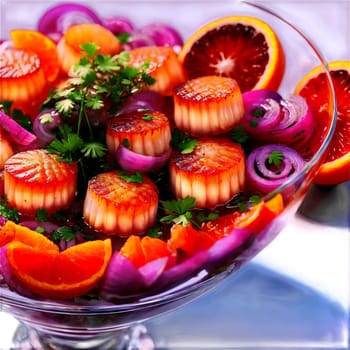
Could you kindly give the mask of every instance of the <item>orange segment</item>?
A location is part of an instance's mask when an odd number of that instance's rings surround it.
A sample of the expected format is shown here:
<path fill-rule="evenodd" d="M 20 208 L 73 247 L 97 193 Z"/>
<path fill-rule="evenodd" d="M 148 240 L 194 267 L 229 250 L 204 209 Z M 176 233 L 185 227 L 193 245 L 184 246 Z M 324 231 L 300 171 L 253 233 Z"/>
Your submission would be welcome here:
<path fill-rule="evenodd" d="M 17 241 L 29 246 L 36 247 L 41 250 L 48 250 L 59 251 L 58 246 L 55 244 L 45 236 L 24 226 L 17 224 L 9 220 L 0 229 L 0 247 L 12 241 Z"/>
<path fill-rule="evenodd" d="M 178 224 L 174 224 L 171 228 L 171 236 L 168 242 L 169 247 L 173 250 L 178 250 L 180 254 L 184 253 L 190 256 L 200 250 L 204 250 L 209 248 L 215 241 L 217 237 L 216 237 L 209 232 L 194 229 L 191 223 L 185 226 Z"/>
<path fill-rule="evenodd" d="M 210 232 L 215 232 L 220 237 L 230 234 L 233 228 L 237 228 L 242 229 L 247 228 L 252 232 L 258 233 L 278 215 L 283 211 L 284 207 L 283 198 L 281 194 L 278 194 L 266 202 L 261 202 L 253 206 L 250 210 L 242 212 L 237 211 L 231 214 L 227 214 L 219 217 L 219 218 L 203 224 L 201 228 L 203 231 Z"/>
<path fill-rule="evenodd" d="M 237 80 L 242 92 L 254 89 L 266 89 L 277 90 L 284 74 L 285 60 L 284 52 L 278 37 L 270 26 L 262 20 L 248 16 L 227 16 L 208 23 L 193 33 L 185 43 L 179 55 L 179 59 L 190 79 L 207 75 L 219 75 L 231 77 Z"/>
<path fill-rule="evenodd" d="M 140 267 L 147 263 L 159 258 L 164 257 L 168 257 L 173 254 L 166 242 L 160 239 L 147 236 L 141 238 L 140 236 L 132 235 L 126 240 L 119 253 L 128 258 L 136 267 Z"/>
<path fill-rule="evenodd" d="M 57 50 L 56 45 L 50 38 L 39 32 L 30 30 L 12 30 L 10 33 L 15 48 L 23 50 L 37 54 L 40 60 L 40 64 L 42 67 L 47 80 L 47 81 L 52 82 L 56 79 L 59 73 L 59 67 Z"/>
<path fill-rule="evenodd" d="M 36 246 L 33 247 L 18 241 L 14 241 L 8 244 L 6 252 L 11 271 L 31 292 L 48 298 L 61 299 L 68 299 L 83 295 L 96 287 L 104 273 L 112 253 L 111 240 L 98 240 L 82 243 L 69 248 L 61 252 L 40 249 Z"/>
<path fill-rule="evenodd" d="M 326 157 L 317 174 L 314 183 L 324 185 L 335 185 L 350 180 L 350 61 L 334 61 L 329 64 L 330 75 L 334 86 L 337 103 L 337 121 L 335 131 L 327 152 Z M 296 87 L 295 92 L 305 97 L 315 117 L 316 130 L 310 142 L 310 153 L 316 151 L 319 147 L 329 129 L 332 113 L 332 103 L 329 84 L 327 84 L 326 75 L 322 66 L 316 67 L 303 77 Z"/>

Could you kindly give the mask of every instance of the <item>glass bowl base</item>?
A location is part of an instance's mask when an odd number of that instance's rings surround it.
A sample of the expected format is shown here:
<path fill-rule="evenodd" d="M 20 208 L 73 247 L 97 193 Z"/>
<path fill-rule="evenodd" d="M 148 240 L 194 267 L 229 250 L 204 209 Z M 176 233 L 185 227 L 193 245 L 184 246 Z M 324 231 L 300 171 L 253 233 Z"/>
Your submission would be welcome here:
<path fill-rule="evenodd" d="M 69 339 L 57 336 L 53 336 L 49 334 L 40 333 L 29 326 L 20 323 L 13 336 L 11 350 L 16 350 L 20 349 L 24 350 L 68 350 L 77 349 L 96 350 L 100 349 L 111 350 L 154 350 L 155 348 L 154 343 L 145 326 L 141 324 L 136 325 L 129 328 L 112 333 L 102 334 L 101 336 L 88 339 L 83 339 L 78 337 L 74 339 Z"/>

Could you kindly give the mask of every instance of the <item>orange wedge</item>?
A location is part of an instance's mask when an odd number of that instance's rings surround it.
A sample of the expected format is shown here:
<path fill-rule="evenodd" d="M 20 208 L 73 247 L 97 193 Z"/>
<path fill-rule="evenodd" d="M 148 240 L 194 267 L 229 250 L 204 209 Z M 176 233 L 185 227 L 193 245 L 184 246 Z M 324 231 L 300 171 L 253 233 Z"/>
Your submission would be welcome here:
<path fill-rule="evenodd" d="M 0 247 L 12 241 L 17 241 L 30 246 L 35 247 L 42 250 L 50 250 L 59 251 L 58 246 L 56 245 L 44 235 L 32 230 L 27 227 L 16 224 L 9 220 L 0 228 Z"/>
<path fill-rule="evenodd" d="M 105 272 L 108 263 L 111 257 L 112 251 L 111 242 L 108 238 L 107 240 L 98 240 L 82 243 L 71 247 L 61 252 L 53 250 L 43 249 L 37 246 L 32 246 L 19 241 L 13 241 L 7 244 L 6 253 L 9 264 L 12 272 L 16 278 L 33 293 L 47 298 L 62 299 L 68 299 L 80 296 L 95 288 Z"/>

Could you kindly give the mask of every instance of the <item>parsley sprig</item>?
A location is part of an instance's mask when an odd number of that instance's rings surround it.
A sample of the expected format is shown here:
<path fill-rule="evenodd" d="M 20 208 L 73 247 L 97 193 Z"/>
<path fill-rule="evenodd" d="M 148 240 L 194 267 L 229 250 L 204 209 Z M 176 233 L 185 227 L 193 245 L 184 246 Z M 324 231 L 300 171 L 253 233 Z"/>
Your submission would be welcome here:
<path fill-rule="evenodd" d="M 187 154 L 192 153 L 195 148 L 198 144 L 198 142 L 196 139 L 192 139 L 188 134 L 176 128 L 172 131 L 172 138 L 171 142 L 173 147 L 178 150 L 183 154 Z"/>
<path fill-rule="evenodd" d="M 114 56 L 99 54 L 97 45 L 88 42 L 81 45 L 84 55 L 72 68 L 73 77 L 69 79 L 65 89 L 54 91 L 44 103 L 45 107 L 55 107 L 58 112 L 66 118 L 66 123 L 60 128 L 56 138 L 48 147 L 49 152 L 58 154 L 60 160 L 69 162 L 83 158 L 96 158 L 104 156 L 106 152 L 105 140 L 95 133 L 99 123 L 98 119 L 94 119 L 89 115 L 104 108 L 108 108 L 111 113 L 120 108 L 130 95 L 139 90 L 142 86 L 153 84 L 155 80 L 146 73 L 148 66 L 147 62 L 137 68 L 127 64 L 130 58 L 128 53 L 124 51 Z M 69 122 L 77 114 L 76 124 Z M 82 132 L 83 126 L 87 128 L 87 134 Z M 76 125 L 73 129 L 70 125 Z"/>
<path fill-rule="evenodd" d="M 196 202 L 195 197 L 187 196 L 183 199 L 178 199 L 174 200 L 162 201 L 161 204 L 166 215 L 161 218 L 159 222 L 166 223 L 173 223 L 182 225 L 186 226 L 190 223 L 194 224 L 195 226 L 200 227 L 200 223 L 208 221 L 218 218 L 218 214 L 214 212 L 211 212 L 208 214 L 201 210 L 196 208 Z"/>
<path fill-rule="evenodd" d="M 283 158 L 283 154 L 282 152 L 278 150 L 274 150 L 273 152 L 272 150 L 268 157 L 268 164 L 273 165 L 278 167 L 282 164 Z"/>
<path fill-rule="evenodd" d="M 0 201 L 0 216 L 5 219 L 15 221 L 13 222 L 18 222 L 19 220 L 19 213 L 17 209 L 15 208 L 10 208 L 6 197 L 4 196 L 3 195 Z"/>

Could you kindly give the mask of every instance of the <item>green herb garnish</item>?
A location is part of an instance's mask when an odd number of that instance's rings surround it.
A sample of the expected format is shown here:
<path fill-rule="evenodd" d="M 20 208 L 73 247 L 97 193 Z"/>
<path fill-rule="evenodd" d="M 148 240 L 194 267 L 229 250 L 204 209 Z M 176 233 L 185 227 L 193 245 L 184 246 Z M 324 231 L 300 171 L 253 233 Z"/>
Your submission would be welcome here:
<path fill-rule="evenodd" d="M 183 154 L 188 154 L 192 152 L 198 144 L 198 141 L 189 137 L 187 133 L 183 132 L 178 129 L 175 128 L 172 133 L 172 138 L 171 143 L 173 147 L 179 150 Z"/>
<path fill-rule="evenodd" d="M 149 114 L 145 115 L 141 118 L 146 121 L 150 121 L 153 120 L 153 115 Z"/>
<path fill-rule="evenodd" d="M 240 125 L 236 127 L 231 131 L 231 139 L 236 142 L 240 144 L 242 144 L 246 142 L 249 138 L 249 137 L 247 133 L 244 129 L 242 125 Z"/>
<path fill-rule="evenodd" d="M 0 202 L 0 214 L 4 219 L 11 220 L 17 223 L 19 222 L 19 214 L 17 209 L 15 208 L 10 208 L 6 197 L 4 196 L 3 196 L 1 201 Z"/>
<path fill-rule="evenodd" d="M 39 209 L 37 210 L 36 211 L 36 220 L 40 222 L 44 222 L 47 221 L 48 215 L 47 211 L 44 209 Z"/>
<path fill-rule="evenodd" d="M 171 222 L 185 226 L 192 222 L 192 215 L 191 210 L 195 208 L 196 204 L 195 197 L 188 196 L 183 199 L 172 200 L 166 201 L 162 201 L 161 204 L 164 210 L 167 215 L 161 218 L 160 221 L 164 223 L 171 223 Z"/>
<path fill-rule="evenodd" d="M 75 230 L 72 228 L 67 226 L 63 226 L 52 232 L 51 237 L 52 241 L 56 243 L 60 242 L 60 240 L 70 241 L 74 239 L 76 234 Z"/>
<path fill-rule="evenodd" d="M 128 53 L 124 52 L 113 56 L 98 54 L 99 46 L 88 42 L 81 45 L 84 55 L 72 68 L 73 77 L 68 80 L 68 85 L 64 90 L 55 90 L 43 104 L 47 107 L 55 107 L 58 112 L 65 117 L 67 122 L 61 127 L 56 139 L 47 147 L 49 152 L 58 154 L 59 160 L 68 162 L 81 161 L 85 158 L 100 158 L 106 154 L 105 139 L 97 134 L 99 123 L 98 119 L 90 118 L 90 114 L 105 107 L 106 100 L 111 107 L 111 113 L 117 109 L 135 92 L 145 85 L 153 84 L 155 80 L 146 73 L 148 62 L 137 68 L 127 65 L 130 57 Z M 67 124 L 74 115 L 77 120 L 70 124 L 77 125 L 74 129 L 69 126 L 67 131 Z M 84 127 L 88 132 L 81 132 Z"/>
<path fill-rule="evenodd" d="M 280 166 L 282 163 L 283 157 L 283 153 L 281 151 L 275 150 L 270 153 L 268 159 L 268 164 L 276 166 Z"/>
<path fill-rule="evenodd" d="M 127 182 L 142 183 L 143 183 L 143 177 L 141 173 L 139 172 L 132 173 L 127 171 L 123 171 L 123 170 L 118 172 L 118 177 L 119 177 Z"/>

